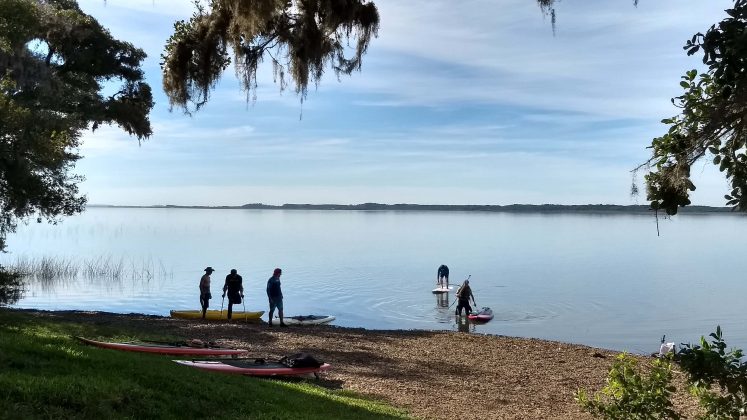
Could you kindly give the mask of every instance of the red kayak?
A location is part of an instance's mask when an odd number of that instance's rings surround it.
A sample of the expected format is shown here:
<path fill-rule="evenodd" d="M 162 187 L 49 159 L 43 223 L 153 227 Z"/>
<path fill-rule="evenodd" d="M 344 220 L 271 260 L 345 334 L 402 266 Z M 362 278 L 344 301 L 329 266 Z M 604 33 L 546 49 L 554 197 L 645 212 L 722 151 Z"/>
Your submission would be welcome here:
<path fill-rule="evenodd" d="M 494 316 L 492 310 L 488 307 L 484 307 L 476 312 L 474 312 L 468 315 L 468 319 L 475 321 L 482 322 L 486 322 L 492 320 Z"/>
<path fill-rule="evenodd" d="M 209 346 L 199 347 L 185 343 L 175 343 L 127 342 L 123 343 L 109 342 L 102 342 L 88 339 L 81 337 L 75 337 L 84 343 L 98 347 L 118 350 L 159 354 L 170 355 L 232 355 L 234 356 L 246 353 L 246 350 L 238 349 L 231 349 L 214 346 Z"/>
<path fill-rule="evenodd" d="M 194 367 L 200 369 L 217 372 L 254 376 L 288 376 L 308 374 L 317 374 L 328 370 L 331 366 L 325 362 L 317 367 L 290 367 L 278 361 L 266 361 L 263 359 L 243 359 L 237 360 L 196 360 L 192 361 L 184 360 L 173 360 L 179 364 Z"/>

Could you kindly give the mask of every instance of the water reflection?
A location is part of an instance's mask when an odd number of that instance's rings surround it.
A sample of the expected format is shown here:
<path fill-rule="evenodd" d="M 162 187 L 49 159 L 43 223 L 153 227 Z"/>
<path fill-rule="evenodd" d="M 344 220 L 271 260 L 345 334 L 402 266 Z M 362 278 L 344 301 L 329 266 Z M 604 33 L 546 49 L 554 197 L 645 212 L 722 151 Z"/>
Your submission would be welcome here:
<path fill-rule="evenodd" d="M 458 332 L 468 333 L 475 331 L 475 325 L 465 316 L 454 315 L 457 327 Z"/>
<path fill-rule="evenodd" d="M 437 293 L 435 295 L 436 297 L 436 301 L 437 307 L 442 308 L 449 308 L 449 293 Z"/>

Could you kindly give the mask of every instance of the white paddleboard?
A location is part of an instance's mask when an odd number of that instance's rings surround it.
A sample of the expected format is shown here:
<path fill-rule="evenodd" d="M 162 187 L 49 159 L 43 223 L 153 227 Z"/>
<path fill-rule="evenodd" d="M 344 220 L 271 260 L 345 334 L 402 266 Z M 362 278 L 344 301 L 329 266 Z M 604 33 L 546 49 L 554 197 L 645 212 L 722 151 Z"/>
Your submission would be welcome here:
<path fill-rule="evenodd" d="M 335 317 L 330 315 L 303 315 L 301 316 L 284 316 L 284 323 L 288 325 L 312 325 L 328 323 L 336 319 Z M 279 325 L 281 320 L 277 316 L 271 320 L 272 325 Z"/>
<path fill-rule="evenodd" d="M 452 286 L 447 287 L 438 287 L 433 289 L 432 292 L 432 293 L 437 294 L 446 293 L 450 292 L 454 287 Z"/>

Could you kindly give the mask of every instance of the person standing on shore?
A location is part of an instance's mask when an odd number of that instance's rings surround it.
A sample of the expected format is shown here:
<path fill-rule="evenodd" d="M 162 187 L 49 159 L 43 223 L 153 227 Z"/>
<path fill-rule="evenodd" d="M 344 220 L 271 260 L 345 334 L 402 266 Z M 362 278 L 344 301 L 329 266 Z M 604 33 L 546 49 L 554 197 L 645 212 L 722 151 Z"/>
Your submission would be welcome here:
<path fill-rule="evenodd" d="M 238 275 L 236 269 L 232 269 L 229 275 L 226 276 L 225 282 L 223 288 L 223 297 L 224 299 L 228 293 L 229 302 L 228 304 L 227 319 L 232 319 L 232 308 L 233 304 L 240 304 L 244 296 L 243 291 L 242 277 Z"/>
<path fill-rule="evenodd" d="M 469 303 L 469 299 L 471 298 L 473 303 L 477 306 L 470 286 L 469 285 L 469 280 L 465 280 L 462 284 L 457 291 L 456 295 L 458 299 L 458 303 L 455 314 L 460 316 L 463 308 L 464 308 L 467 316 L 472 313 L 472 309 Z"/>
<path fill-rule="evenodd" d="M 448 266 L 447 266 L 443 264 L 438 268 L 437 275 L 437 283 L 442 289 L 444 286 L 444 281 L 445 279 L 446 288 L 448 288 L 449 284 L 449 270 Z"/>
<path fill-rule="evenodd" d="M 283 312 L 283 297 L 281 288 L 280 277 L 283 271 L 279 268 L 275 268 L 272 276 L 268 280 L 266 290 L 269 302 L 269 319 L 268 326 L 272 327 L 273 318 L 275 309 L 277 308 L 280 321 L 280 326 L 285 327 Z"/>
<path fill-rule="evenodd" d="M 210 275 L 215 271 L 212 267 L 208 266 L 205 270 L 205 274 L 201 277 L 199 285 L 200 295 L 200 302 L 202 309 L 202 319 L 206 319 L 206 312 L 209 305 L 209 301 L 212 297 L 210 291 L 210 285 L 211 279 Z"/>

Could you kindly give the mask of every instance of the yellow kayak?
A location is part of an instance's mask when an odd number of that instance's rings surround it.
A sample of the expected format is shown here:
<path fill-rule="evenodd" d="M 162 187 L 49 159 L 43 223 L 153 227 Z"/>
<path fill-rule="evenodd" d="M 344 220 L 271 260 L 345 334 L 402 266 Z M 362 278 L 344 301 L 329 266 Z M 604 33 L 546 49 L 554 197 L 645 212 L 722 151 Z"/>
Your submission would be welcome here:
<path fill-rule="evenodd" d="M 187 319 L 202 319 L 202 310 L 171 310 L 170 313 L 171 317 Z M 232 316 L 232 320 L 258 320 L 264 313 L 264 311 L 251 312 L 233 311 Z M 206 319 L 211 320 L 227 320 L 227 310 L 220 311 L 216 310 L 208 310 L 206 313 Z"/>

